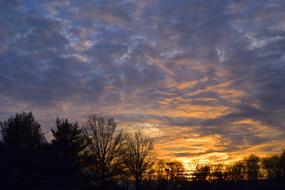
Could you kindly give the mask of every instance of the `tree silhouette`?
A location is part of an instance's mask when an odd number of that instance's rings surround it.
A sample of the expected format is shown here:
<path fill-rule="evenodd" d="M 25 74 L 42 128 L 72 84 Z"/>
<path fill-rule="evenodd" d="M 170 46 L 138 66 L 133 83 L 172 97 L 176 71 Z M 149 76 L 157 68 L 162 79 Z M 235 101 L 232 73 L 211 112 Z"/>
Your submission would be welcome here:
<path fill-rule="evenodd" d="M 249 181 L 253 181 L 257 180 L 260 174 L 259 168 L 260 170 L 259 159 L 260 161 L 259 157 L 258 157 L 254 155 L 250 155 L 246 160 L 245 158 L 245 162 L 246 168 L 247 178 Z"/>
<path fill-rule="evenodd" d="M 280 156 L 280 160 L 281 170 L 281 176 L 284 180 L 285 178 L 285 151 L 284 149 Z"/>
<path fill-rule="evenodd" d="M 83 135 L 82 129 L 80 129 L 78 123 L 76 122 L 69 122 L 68 119 L 61 119 L 61 120 L 57 118 L 56 123 L 57 127 L 55 131 L 54 129 L 51 130 L 54 137 L 52 141 L 52 145 L 54 146 L 55 150 L 63 156 L 67 158 L 76 160 L 80 155 L 86 147 L 86 141 Z"/>
<path fill-rule="evenodd" d="M 214 166 L 213 165 L 211 174 L 213 179 L 213 180 L 219 182 L 223 180 L 224 180 L 225 176 L 224 170 L 224 166 L 222 164 L 218 164 Z"/>
<path fill-rule="evenodd" d="M 167 176 L 167 174 L 166 161 L 161 159 L 157 160 L 155 163 L 155 167 L 154 165 L 156 174 L 158 180 L 166 180 Z"/>
<path fill-rule="evenodd" d="M 152 139 L 145 136 L 139 131 L 140 132 L 129 133 L 125 135 L 124 151 L 124 155 L 123 162 L 127 170 L 127 174 L 132 178 L 135 180 L 135 187 L 136 189 L 140 189 L 141 184 L 143 175 L 146 174 L 147 171 L 151 169 L 154 163 L 155 159 L 153 147 L 153 143 Z"/>
<path fill-rule="evenodd" d="M 231 180 L 238 181 L 242 181 L 246 179 L 246 166 L 244 162 L 243 161 L 239 161 L 237 162 L 228 169 L 229 177 Z"/>
<path fill-rule="evenodd" d="M 45 141 L 43 134 L 41 132 L 40 124 L 36 120 L 31 112 L 28 113 L 24 112 L 22 113 L 18 113 L 12 116 L 6 121 L 0 123 L 2 136 L 3 136 L 3 143 L 1 153 L 1 171 L 5 171 L 5 175 L 2 176 L 2 181 L 1 188 L 7 185 L 9 189 L 15 189 L 19 187 L 35 187 L 39 185 L 38 181 L 39 182 L 42 178 L 44 172 L 42 169 L 43 160 L 39 159 L 40 150 Z"/>
<path fill-rule="evenodd" d="M 273 155 L 273 156 L 266 158 L 264 158 L 262 162 L 265 169 L 267 173 L 266 172 L 268 179 L 276 179 L 281 177 L 282 173 L 282 168 L 280 160 L 280 157 L 276 155 Z"/>
<path fill-rule="evenodd" d="M 105 184 L 105 182 L 111 179 L 120 172 L 121 167 L 120 163 L 121 155 L 122 151 L 121 151 L 123 144 L 122 145 L 123 140 L 123 136 L 121 131 L 116 132 L 116 122 L 112 119 L 106 119 L 97 115 L 89 116 L 89 120 L 85 123 L 85 136 L 87 143 L 88 157 L 87 164 L 90 171 L 95 171 L 95 176 L 101 183 Z"/>
<path fill-rule="evenodd" d="M 199 163 L 196 167 L 196 169 L 193 173 L 193 178 L 195 181 L 204 182 L 208 181 L 210 176 L 211 169 L 209 165 L 199 165 Z"/>
<path fill-rule="evenodd" d="M 256 189 L 266 190 L 271 189 L 285 189 L 285 150 L 281 153 L 263 159 L 253 155 L 226 167 L 222 165 L 197 165 L 195 172 L 186 171 L 181 162 L 159 160 L 155 168 L 153 165 L 155 161 L 153 145 L 153 140 L 139 132 L 123 134 L 122 131 L 116 131 L 116 122 L 112 119 L 107 119 L 95 115 L 90 117 L 82 129 L 77 122 L 71 122 L 67 119 L 56 119 L 56 128 L 51 130 L 54 138 L 50 143 L 46 141 L 41 131 L 41 127 L 32 114 L 24 112 L 13 115 L 6 120 L 0 123 L 3 140 L 0 144 L 0 181 L 1 189 L 63 189 L 67 190 L 78 189 L 128 189 L 133 186 L 137 189 L 157 190 L 162 189 L 198 189 L 208 190 L 219 189 L 243 189 L 247 190 Z M 152 174 L 156 167 L 155 175 Z"/>
<path fill-rule="evenodd" d="M 40 124 L 36 121 L 31 111 L 28 113 L 24 112 L 19 114 L 18 113 L 14 116 L 11 116 L 7 121 L 1 122 L 0 123 L 1 131 L 3 138 L 4 144 L 14 150 L 20 150 L 28 152 L 32 152 L 37 150 L 39 147 L 45 140 L 43 133 L 41 133 L 41 128 Z"/>
<path fill-rule="evenodd" d="M 83 135 L 83 133 L 79 126 L 77 122 L 70 122 L 66 119 L 58 119 L 57 117 L 56 124 L 56 130 L 53 129 L 51 130 L 54 137 L 52 141 L 52 149 L 54 152 L 54 165 L 55 171 L 57 175 L 61 175 L 61 181 L 59 181 L 60 185 L 65 188 L 70 187 L 74 187 L 79 186 L 81 181 L 83 180 L 82 175 L 81 168 L 81 163 L 83 156 L 83 152 L 86 147 L 86 141 Z"/>
<path fill-rule="evenodd" d="M 166 162 L 166 168 L 167 174 L 170 178 L 171 181 L 176 182 L 185 180 L 185 169 L 182 163 L 183 162 L 176 161 L 172 161 L 170 162 Z"/>

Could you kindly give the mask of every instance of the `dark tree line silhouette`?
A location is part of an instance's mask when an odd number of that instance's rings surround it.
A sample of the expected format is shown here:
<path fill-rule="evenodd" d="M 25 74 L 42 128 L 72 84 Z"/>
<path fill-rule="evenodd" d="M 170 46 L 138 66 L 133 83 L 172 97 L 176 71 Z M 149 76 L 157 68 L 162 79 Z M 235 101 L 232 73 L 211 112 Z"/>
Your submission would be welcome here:
<path fill-rule="evenodd" d="M 55 128 L 51 130 L 53 138 L 49 143 L 45 138 L 40 125 L 35 119 L 32 113 L 23 112 L 13 115 L 6 121 L 0 123 L 2 138 L 0 145 L 0 189 L 59 189 L 63 190 L 80 189 L 134 189 L 138 190 L 147 189 L 154 190 L 215 189 L 219 190 L 226 189 L 285 189 L 285 149 L 281 154 L 263 158 L 252 155 L 231 165 L 216 165 L 198 164 L 193 171 L 187 171 L 181 162 L 175 161 L 157 160 L 152 139 L 139 132 L 132 132 L 128 133 L 117 129 L 117 125 L 114 120 L 95 115 L 89 117 L 87 121 L 82 124 L 64 119 L 57 118 Z"/>

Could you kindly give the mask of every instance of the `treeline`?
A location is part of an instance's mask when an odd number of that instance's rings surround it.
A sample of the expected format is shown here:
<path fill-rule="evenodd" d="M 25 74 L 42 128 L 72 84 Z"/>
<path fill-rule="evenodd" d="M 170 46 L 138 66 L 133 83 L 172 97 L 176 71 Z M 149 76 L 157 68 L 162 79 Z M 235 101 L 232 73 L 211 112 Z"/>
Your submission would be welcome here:
<path fill-rule="evenodd" d="M 139 132 L 131 133 L 124 133 L 116 129 L 116 122 L 112 119 L 108 119 L 95 115 L 91 116 L 81 127 L 78 122 L 71 122 L 67 119 L 57 119 L 55 129 L 52 129 L 53 140 L 49 144 L 42 133 L 40 124 L 36 121 L 32 113 L 26 113 L 24 112 L 10 117 L 8 120 L 0 123 L 1 130 L 3 141 L 0 146 L 0 177 L 1 181 L 0 188 L 11 189 L 94 189 L 112 189 L 127 188 L 129 184 L 134 184 L 138 190 L 141 185 L 143 175 L 151 169 L 155 160 L 154 156 L 152 140 Z M 118 186 L 118 181 L 122 184 Z"/>
<path fill-rule="evenodd" d="M 76 189 L 148 189 L 152 190 L 198 189 L 285 189 L 285 151 L 279 155 L 274 155 L 267 158 L 262 158 L 252 155 L 230 166 L 218 165 L 197 165 L 194 171 L 187 171 L 181 162 L 156 160 L 152 139 L 139 132 L 126 132 L 118 129 L 115 120 L 93 115 L 84 123 L 72 122 L 67 119 L 61 119 L 57 118 L 55 127 L 51 131 L 53 138 L 49 143 L 41 130 L 41 126 L 35 119 L 32 113 L 23 112 L 12 116 L 8 119 L 0 123 L 2 138 L 0 145 L 0 189 L 59 189 L 63 190 Z"/>
<path fill-rule="evenodd" d="M 193 170 L 189 171 L 186 170 L 181 162 L 175 161 L 169 161 L 159 160 L 156 167 L 155 174 L 158 181 L 159 189 L 251 189 L 285 189 L 285 150 L 280 154 L 276 154 L 269 157 L 261 158 L 255 155 L 251 155 L 231 165 L 215 164 L 216 165 L 204 164 L 197 164 Z"/>

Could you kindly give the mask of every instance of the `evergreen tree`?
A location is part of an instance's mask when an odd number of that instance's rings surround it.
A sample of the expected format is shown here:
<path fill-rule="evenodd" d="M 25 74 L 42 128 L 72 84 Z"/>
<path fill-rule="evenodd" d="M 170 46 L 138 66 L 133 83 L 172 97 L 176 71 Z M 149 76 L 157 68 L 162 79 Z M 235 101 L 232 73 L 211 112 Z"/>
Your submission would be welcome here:
<path fill-rule="evenodd" d="M 43 133 L 41 132 L 41 128 L 40 124 L 36 121 L 31 111 L 28 113 L 24 112 L 22 113 L 18 113 L 15 115 L 10 117 L 7 121 L 1 122 L 0 123 L 1 131 L 3 138 L 4 144 L 10 148 L 11 148 L 16 151 L 16 150 L 20 150 L 28 152 L 32 152 L 38 149 L 40 145 L 44 143 L 45 139 Z"/>
<path fill-rule="evenodd" d="M 61 156 L 66 157 L 70 159 L 77 159 L 82 153 L 86 146 L 86 142 L 82 133 L 82 131 L 79 126 L 77 122 L 70 122 L 66 119 L 58 119 L 57 117 L 56 123 L 57 127 L 55 131 L 54 129 L 51 130 L 54 137 L 53 141 L 52 139 L 52 144 L 55 149 Z"/>

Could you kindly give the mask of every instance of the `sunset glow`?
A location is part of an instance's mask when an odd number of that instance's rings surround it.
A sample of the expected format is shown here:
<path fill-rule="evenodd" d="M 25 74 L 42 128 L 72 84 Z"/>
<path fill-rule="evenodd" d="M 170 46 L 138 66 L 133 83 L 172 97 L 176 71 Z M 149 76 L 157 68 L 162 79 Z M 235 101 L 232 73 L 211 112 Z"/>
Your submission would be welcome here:
<path fill-rule="evenodd" d="M 56 117 L 67 118 L 81 122 L 86 121 L 91 113 L 115 118 L 119 128 L 129 131 L 140 130 L 148 136 L 154 138 L 156 154 L 158 158 L 182 161 L 186 168 L 190 168 L 197 163 L 218 163 L 229 164 L 239 160 L 250 154 L 255 154 L 262 157 L 281 152 L 285 147 L 285 9 L 285 1 L 279 0 L 252 1 L 248 0 L 229 1 L 165 0 L 95 0 L 91 1 L 65 0 L 58 1 L 52 0 L 22 0 L 0 0 L 0 92 L 0 121 L 17 112 L 32 111 L 42 126 L 46 137 L 51 140 L 50 129 L 54 127 Z"/>

